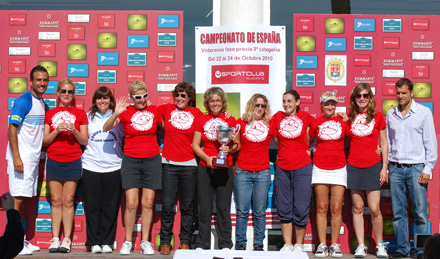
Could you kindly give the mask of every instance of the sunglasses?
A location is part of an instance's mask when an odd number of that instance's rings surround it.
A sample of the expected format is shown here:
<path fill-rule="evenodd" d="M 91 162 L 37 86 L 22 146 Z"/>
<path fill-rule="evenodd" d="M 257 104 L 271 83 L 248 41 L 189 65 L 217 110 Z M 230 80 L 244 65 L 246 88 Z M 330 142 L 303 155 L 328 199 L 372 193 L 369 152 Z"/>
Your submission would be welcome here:
<path fill-rule="evenodd" d="M 133 95 L 133 98 L 137 100 L 141 100 L 142 98 L 147 99 L 148 95 L 148 93 L 147 93 L 143 95 Z"/>
<path fill-rule="evenodd" d="M 180 97 L 185 98 L 187 97 L 187 94 L 181 93 L 183 94 L 175 93 L 174 96 L 176 98 L 180 96 Z"/>
<path fill-rule="evenodd" d="M 73 95 L 74 91 L 72 90 L 61 89 L 60 92 L 62 94 L 66 94 L 66 91 L 69 95 Z"/>
<path fill-rule="evenodd" d="M 255 104 L 255 107 L 258 108 L 266 108 L 267 107 L 266 104 Z"/>
<path fill-rule="evenodd" d="M 363 94 L 356 94 L 355 97 L 359 99 L 362 97 L 365 99 L 369 98 L 370 96 L 370 95 L 365 93 Z"/>

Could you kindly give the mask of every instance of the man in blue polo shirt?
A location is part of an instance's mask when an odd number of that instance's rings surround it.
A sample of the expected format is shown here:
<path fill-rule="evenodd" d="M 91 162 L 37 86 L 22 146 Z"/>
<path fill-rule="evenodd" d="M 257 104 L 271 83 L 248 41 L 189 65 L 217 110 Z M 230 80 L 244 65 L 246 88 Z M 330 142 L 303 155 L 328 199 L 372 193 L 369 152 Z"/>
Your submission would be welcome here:
<path fill-rule="evenodd" d="M 8 137 L 9 140 L 7 149 L 6 158 L 8 162 L 7 172 L 9 176 L 9 188 L 11 194 L 14 199 L 14 207 L 19 213 L 23 222 L 27 200 L 37 194 L 38 176 L 38 164 L 39 166 L 44 130 L 45 106 L 42 97 L 47 88 L 49 80 L 49 76 L 47 70 L 42 66 L 38 65 L 31 70 L 30 75 L 30 90 L 26 92 L 15 100 L 9 120 Z M 31 255 L 33 251 L 39 251 L 40 247 L 30 244 L 25 238 L 23 249 L 19 255 Z"/>

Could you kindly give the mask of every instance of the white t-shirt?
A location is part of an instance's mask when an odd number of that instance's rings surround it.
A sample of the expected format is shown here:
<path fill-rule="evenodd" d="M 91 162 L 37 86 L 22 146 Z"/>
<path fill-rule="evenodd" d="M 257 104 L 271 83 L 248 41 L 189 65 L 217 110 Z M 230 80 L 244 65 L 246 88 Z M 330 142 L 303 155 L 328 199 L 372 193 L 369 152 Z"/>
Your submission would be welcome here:
<path fill-rule="evenodd" d="M 111 117 L 112 113 L 111 111 L 105 114 L 96 113 L 93 120 L 89 111 L 87 114 L 89 120 L 88 127 L 88 133 L 89 137 L 87 146 L 82 156 L 82 165 L 84 169 L 99 173 L 105 173 L 115 171 L 121 168 L 122 158 L 123 154 L 122 149 L 122 145 L 124 137 L 123 126 L 119 125 L 109 131 L 103 131 L 103 124 Z"/>

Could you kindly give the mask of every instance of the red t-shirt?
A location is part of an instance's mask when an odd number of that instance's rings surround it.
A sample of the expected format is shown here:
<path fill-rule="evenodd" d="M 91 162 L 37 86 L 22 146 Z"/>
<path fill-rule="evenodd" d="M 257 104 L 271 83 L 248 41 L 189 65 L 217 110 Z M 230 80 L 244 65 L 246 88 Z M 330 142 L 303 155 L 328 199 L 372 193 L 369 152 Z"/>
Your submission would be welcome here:
<path fill-rule="evenodd" d="M 346 159 L 344 151 L 344 140 L 347 133 L 348 135 L 348 122 L 343 122 L 342 117 L 336 116 L 331 118 L 319 117 L 311 124 L 309 132 L 310 136 L 316 136 L 317 140 L 317 146 L 313 162 L 319 169 L 331 170 L 343 168 L 346 164 Z"/>
<path fill-rule="evenodd" d="M 370 167 L 381 161 L 381 156 L 376 154 L 377 146 L 379 145 L 380 135 L 380 131 L 386 128 L 386 123 L 383 114 L 379 112 L 376 112 L 376 115 L 370 123 L 366 125 L 365 123 L 366 117 L 366 112 L 358 114 L 353 122 L 350 126 L 349 134 L 351 138 L 350 145 L 350 151 L 348 161 L 351 165 L 360 168 L 365 168 Z"/>
<path fill-rule="evenodd" d="M 236 128 L 237 123 L 236 119 L 232 116 L 226 119 L 224 112 L 221 115 L 215 116 L 208 114 L 202 115 L 197 118 L 195 131 L 202 132 L 202 138 L 201 138 L 203 145 L 203 151 L 209 156 L 218 156 L 219 152 L 219 148 L 221 147 L 221 143 L 217 139 L 216 129 L 219 125 L 223 125 Z M 229 153 L 227 157 L 228 166 L 231 166 L 233 161 L 232 154 Z M 200 161 L 203 166 L 207 167 L 206 161 L 202 159 Z"/>
<path fill-rule="evenodd" d="M 265 124 L 263 120 L 256 120 L 250 123 L 245 123 L 241 118 L 236 121 L 241 125 L 240 134 L 241 148 L 236 164 L 241 168 L 247 171 L 260 171 L 266 169 L 270 166 L 269 155 L 269 146 L 272 138 L 275 133 L 275 126 L 273 120 L 270 121 L 269 125 Z"/>
<path fill-rule="evenodd" d="M 192 107 L 188 107 L 183 110 L 178 109 L 174 104 L 165 104 L 158 107 L 159 114 L 164 120 L 165 136 L 162 154 L 164 158 L 177 162 L 185 162 L 194 159 L 195 157 L 192 147 L 192 143 L 196 120 L 202 113 L 198 108 Z"/>
<path fill-rule="evenodd" d="M 130 157 L 137 158 L 148 158 L 159 154 L 159 148 L 156 135 L 157 124 L 162 122 L 161 116 L 158 116 L 157 106 L 153 105 L 150 105 L 140 111 L 132 106 L 129 106 L 126 111 L 119 115 L 120 122 L 123 126 L 125 135 L 124 142 L 124 154 Z"/>
<path fill-rule="evenodd" d="M 82 153 L 80 145 L 72 133 L 66 132 L 62 132 L 58 134 L 53 143 L 48 146 L 47 152 L 47 156 L 51 159 L 58 162 L 63 162 L 63 163 L 75 161 L 81 157 Z M 58 126 L 62 122 L 70 123 L 74 124 L 76 129 L 80 132 L 80 126 L 88 123 L 88 119 L 86 114 L 83 110 L 73 107 L 57 107 L 53 109 L 46 112 L 45 119 L 45 124 L 48 124 L 50 127 L 50 132 L 54 131 Z"/>
<path fill-rule="evenodd" d="M 295 170 L 303 167 L 311 163 L 310 156 L 306 153 L 309 148 L 307 140 L 307 129 L 314 119 L 311 115 L 305 112 L 301 111 L 294 115 L 286 116 L 284 112 L 278 111 L 272 118 L 276 127 L 276 132 L 279 142 L 279 146 L 277 166 L 285 170 Z"/>

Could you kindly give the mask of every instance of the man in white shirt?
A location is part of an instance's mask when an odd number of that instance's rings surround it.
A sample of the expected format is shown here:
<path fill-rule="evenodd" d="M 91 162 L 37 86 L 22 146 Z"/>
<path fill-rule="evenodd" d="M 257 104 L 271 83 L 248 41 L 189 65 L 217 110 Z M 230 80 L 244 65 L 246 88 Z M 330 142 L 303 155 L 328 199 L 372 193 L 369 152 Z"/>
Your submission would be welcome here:
<path fill-rule="evenodd" d="M 415 214 L 414 229 L 414 233 L 428 233 L 427 198 L 426 194 L 429 180 L 431 179 L 432 170 L 437 160 L 437 142 L 432 113 L 429 108 L 417 103 L 413 99 L 414 92 L 412 83 L 409 79 L 403 78 L 396 82 L 396 94 L 399 105 L 387 112 L 387 133 L 389 145 L 389 167 L 392 204 L 394 216 L 393 221 L 394 232 L 397 243 L 397 248 L 396 253 L 392 254 L 390 258 L 402 258 L 408 256 L 410 252 L 407 207 L 408 209 L 407 194 L 408 188 Z M 417 258 L 422 258 L 423 250 L 416 250 Z"/>

